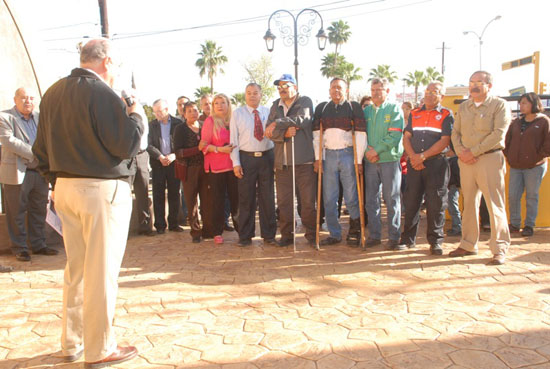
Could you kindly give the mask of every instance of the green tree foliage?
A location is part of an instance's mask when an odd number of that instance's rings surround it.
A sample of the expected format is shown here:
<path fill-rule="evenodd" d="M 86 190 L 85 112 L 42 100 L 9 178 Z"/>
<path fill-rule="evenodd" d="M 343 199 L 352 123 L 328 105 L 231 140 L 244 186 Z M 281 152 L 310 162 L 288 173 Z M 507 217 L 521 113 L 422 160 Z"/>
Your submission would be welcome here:
<path fill-rule="evenodd" d="M 355 68 L 354 64 L 347 61 L 343 55 L 338 55 L 335 53 L 329 53 L 322 59 L 322 63 L 321 70 L 322 75 L 328 78 L 334 78 L 336 77 L 344 79 L 349 87 L 352 81 L 361 80 L 363 77 L 359 74 L 360 68 Z M 349 89 L 347 97 L 349 100 Z"/>
<path fill-rule="evenodd" d="M 276 90 L 276 88 L 273 83 L 274 77 L 272 66 L 272 60 L 270 56 L 263 55 L 258 59 L 243 65 L 244 68 L 247 73 L 246 81 L 249 83 L 255 83 L 261 86 L 262 90 L 262 98 L 261 103 L 264 105 L 274 97 Z"/>
<path fill-rule="evenodd" d="M 194 94 L 194 98 L 195 96 L 197 103 L 203 95 L 208 95 L 206 94 L 212 95 L 214 94 L 212 89 L 210 88 L 212 87 L 205 86 L 201 86 L 203 87 L 196 88 Z"/>
<path fill-rule="evenodd" d="M 152 107 L 148 105 L 143 105 L 144 111 L 147 117 L 149 123 L 150 122 L 156 119 L 156 117 L 154 115 Z"/>
<path fill-rule="evenodd" d="M 398 78 L 396 71 L 392 71 L 390 65 L 386 65 L 382 64 L 383 65 L 377 65 L 377 67 L 375 68 L 371 68 L 369 75 L 370 76 L 368 80 L 369 82 L 373 80 L 375 78 L 386 78 L 391 83 L 395 82 Z"/>
<path fill-rule="evenodd" d="M 415 103 L 419 102 L 418 101 L 418 89 L 420 85 L 424 86 L 428 84 L 429 80 L 424 72 L 422 71 L 415 70 L 414 72 L 409 72 L 405 78 L 404 79 L 405 83 L 409 86 L 414 86 L 415 90 Z"/>
<path fill-rule="evenodd" d="M 348 41 L 351 36 L 350 25 L 349 27 L 348 23 L 342 20 L 338 20 L 340 21 L 335 21 L 330 24 L 332 25 L 328 27 L 328 35 L 329 43 L 335 45 L 335 50 L 334 54 L 338 56 L 338 48 L 342 45 Z M 336 66 L 340 59 L 336 58 L 335 57 Z"/>
<path fill-rule="evenodd" d="M 231 96 L 231 104 L 237 107 L 245 105 L 245 93 L 243 92 L 238 92 L 240 93 L 236 93 Z"/>
<path fill-rule="evenodd" d="M 214 90 L 214 78 L 219 72 L 224 73 L 223 69 L 220 66 L 228 62 L 228 58 L 224 55 L 223 56 L 222 48 L 217 46 L 215 42 L 210 40 L 206 40 L 204 44 L 201 44 L 201 51 L 197 54 L 201 57 L 196 60 L 195 64 L 199 69 L 199 73 L 202 78 L 206 74 L 210 82 L 210 87 L 213 92 Z"/>
<path fill-rule="evenodd" d="M 426 78 L 428 81 L 429 82 L 436 81 L 443 82 L 444 80 L 444 76 L 437 71 L 435 67 L 427 67 L 425 72 Z"/>

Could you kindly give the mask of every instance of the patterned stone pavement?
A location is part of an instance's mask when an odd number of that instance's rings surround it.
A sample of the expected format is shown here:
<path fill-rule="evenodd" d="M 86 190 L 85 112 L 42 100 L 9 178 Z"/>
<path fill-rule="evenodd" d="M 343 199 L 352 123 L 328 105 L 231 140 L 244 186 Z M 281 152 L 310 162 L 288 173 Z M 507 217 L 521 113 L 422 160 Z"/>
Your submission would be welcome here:
<path fill-rule="evenodd" d="M 385 251 L 380 245 L 366 252 L 341 245 L 314 251 L 299 238 L 298 251 L 262 245 L 261 239 L 254 239 L 252 247 L 236 247 L 236 233 L 226 234 L 226 244 L 217 247 L 212 241 L 192 245 L 188 232 L 152 237 L 131 237 L 120 275 L 120 288 L 115 322 L 119 343 L 137 345 L 140 357 L 116 368 L 244 369 L 265 368 L 295 369 L 440 368 L 550 368 L 550 229 L 537 229 L 533 238 L 514 238 L 507 265 L 497 267 L 484 266 L 490 254 L 484 242 L 479 255 L 462 259 L 429 256 L 425 237 L 420 237 L 417 248 L 401 252 Z M 15 266 L 15 272 L 0 275 L 0 368 L 81 368 L 82 362 L 63 364 L 54 355 L 59 349 L 62 276 L 65 258 L 61 256 L 34 256 L 32 263 L 19 263 L 9 256 L 0 256 L 0 263 Z M 459 238 L 447 238 L 444 248 L 446 253 L 455 248 Z"/>

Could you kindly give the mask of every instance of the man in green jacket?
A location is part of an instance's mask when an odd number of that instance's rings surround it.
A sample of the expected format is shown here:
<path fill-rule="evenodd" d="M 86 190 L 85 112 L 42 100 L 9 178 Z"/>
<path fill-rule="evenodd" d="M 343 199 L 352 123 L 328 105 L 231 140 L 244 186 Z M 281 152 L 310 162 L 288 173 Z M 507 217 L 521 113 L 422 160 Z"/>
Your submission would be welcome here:
<path fill-rule="evenodd" d="M 367 148 L 364 174 L 366 179 L 365 192 L 365 205 L 369 221 L 368 226 L 369 235 L 366 246 L 372 247 L 381 243 L 381 209 L 380 194 L 381 190 L 387 207 L 388 227 L 388 249 L 397 249 L 399 244 L 400 230 L 401 206 L 400 202 L 401 170 L 399 161 L 403 153 L 402 138 L 404 123 L 403 115 L 399 106 L 386 101 L 389 90 L 389 81 L 384 78 L 374 78 L 371 83 L 371 92 L 373 104 L 367 106 L 364 110 L 367 129 Z"/>

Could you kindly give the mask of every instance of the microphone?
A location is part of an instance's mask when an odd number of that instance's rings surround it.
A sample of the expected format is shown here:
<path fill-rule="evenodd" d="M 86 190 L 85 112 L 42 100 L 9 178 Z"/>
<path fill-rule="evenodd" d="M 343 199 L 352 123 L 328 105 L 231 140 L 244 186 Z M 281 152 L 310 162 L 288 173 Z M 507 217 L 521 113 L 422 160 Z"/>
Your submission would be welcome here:
<path fill-rule="evenodd" d="M 123 97 L 125 101 L 128 106 L 129 107 L 135 104 L 135 103 L 134 99 L 130 96 L 126 90 L 122 90 L 121 92 L 121 96 Z"/>

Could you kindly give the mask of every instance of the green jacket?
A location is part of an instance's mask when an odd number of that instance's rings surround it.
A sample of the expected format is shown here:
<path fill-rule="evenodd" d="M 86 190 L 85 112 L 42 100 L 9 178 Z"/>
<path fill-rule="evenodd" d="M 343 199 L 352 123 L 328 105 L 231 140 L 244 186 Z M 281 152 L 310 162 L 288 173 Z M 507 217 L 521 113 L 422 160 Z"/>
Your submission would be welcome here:
<path fill-rule="evenodd" d="M 378 154 L 380 159 L 377 163 L 391 162 L 400 160 L 403 153 L 402 137 L 404 126 L 404 120 L 401 108 L 397 105 L 392 103 L 384 102 L 377 109 L 374 104 L 369 105 L 364 109 L 364 113 L 367 127 L 367 142 L 368 146 L 367 151 L 372 147 Z"/>

